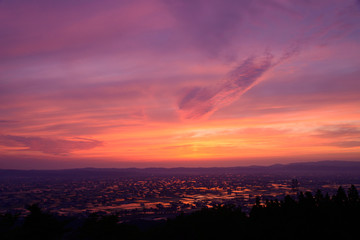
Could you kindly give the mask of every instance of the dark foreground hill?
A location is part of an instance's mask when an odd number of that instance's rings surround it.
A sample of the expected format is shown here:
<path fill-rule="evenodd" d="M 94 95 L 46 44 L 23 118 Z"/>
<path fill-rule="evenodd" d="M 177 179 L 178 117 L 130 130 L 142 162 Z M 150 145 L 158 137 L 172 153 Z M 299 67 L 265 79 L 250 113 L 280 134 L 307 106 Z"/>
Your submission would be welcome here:
<path fill-rule="evenodd" d="M 247 216 L 240 208 L 230 205 L 219 205 L 212 208 L 207 208 L 188 214 L 182 214 L 165 222 L 154 222 L 140 229 L 139 224 L 118 222 L 118 217 L 114 215 L 101 216 L 94 214 L 82 219 L 56 216 L 43 211 L 36 205 L 29 206 L 30 214 L 22 220 L 16 216 L 8 214 L 0 216 L 0 239 L 7 239 L 105 239 L 231 239 L 358 239 L 358 228 L 360 224 L 360 201 L 357 189 L 353 185 L 345 191 L 341 186 L 335 195 L 330 196 L 319 191 L 314 194 L 307 192 L 298 194 L 297 199 L 287 196 L 280 201 L 276 200 L 261 202 L 258 198 L 251 211 Z"/>
<path fill-rule="evenodd" d="M 187 175 L 202 175 L 206 174 L 210 175 L 225 174 L 246 174 L 250 175 L 259 174 L 270 174 L 300 176 L 318 176 L 335 175 L 360 176 L 360 162 L 348 161 L 321 161 L 319 162 L 291 163 L 292 164 L 279 164 L 268 166 L 227 167 L 199 168 L 85 168 L 75 169 L 53 170 L 18 170 L 0 169 L 0 179 L 33 178 L 86 178 L 109 177 L 147 176 L 164 176 Z"/>

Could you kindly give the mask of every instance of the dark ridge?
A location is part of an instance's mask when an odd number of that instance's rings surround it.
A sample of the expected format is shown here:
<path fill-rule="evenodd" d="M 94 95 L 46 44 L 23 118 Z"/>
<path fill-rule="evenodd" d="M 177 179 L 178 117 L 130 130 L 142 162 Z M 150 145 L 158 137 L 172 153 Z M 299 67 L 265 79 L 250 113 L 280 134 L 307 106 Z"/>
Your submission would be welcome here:
<path fill-rule="evenodd" d="M 257 166 L 235 167 L 188 168 L 184 167 L 172 168 L 83 168 L 56 170 L 26 170 L 4 169 L 0 169 L 0 178 L 6 178 L 19 177 L 23 178 L 34 177 L 36 178 L 41 177 L 70 177 L 74 178 L 95 177 L 103 177 L 156 176 L 183 175 L 200 175 L 207 174 L 211 175 L 224 174 L 244 174 L 248 175 L 257 174 L 270 174 L 308 175 L 360 175 L 360 162 L 340 161 L 322 161 L 318 162 L 307 162 L 301 163 L 279 164 L 268 166 Z"/>

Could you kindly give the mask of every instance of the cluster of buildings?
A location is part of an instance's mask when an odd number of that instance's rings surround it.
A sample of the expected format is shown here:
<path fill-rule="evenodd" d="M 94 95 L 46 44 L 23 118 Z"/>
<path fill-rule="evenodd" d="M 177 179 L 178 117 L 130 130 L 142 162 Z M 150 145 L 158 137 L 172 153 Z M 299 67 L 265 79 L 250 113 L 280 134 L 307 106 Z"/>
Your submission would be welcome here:
<path fill-rule="evenodd" d="M 280 199 L 287 194 L 295 194 L 299 190 L 305 191 L 324 186 L 331 186 L 332 182 L 319 181 L 315 183 L 313 179 L 306 179 L 296 180 L 285 177 L 230 174 L 220 174 L 218 175 L 166 176 L 118 177 L 110 177 L 75 179 L 68 178 L 62 179 L 51 179 L 41 178 L 31 181 L 27 180 L 11 182 L 0 182 L 0 213 L 9 212 L 23 214 L 27 214 L 26 206 L 35 203 L 45 210 L 61 215 L 85 215 L 95 212 L 102 214 L 118 214 L 124 221 L 135 218 L 150 219 L 168 218 L 181 212 L 188 212 L 207 207 L 211 207 L 217 204 L 232 204 L 242 207 L 246 212 L 253 204 L 257 196 L 263 199 Z"/>

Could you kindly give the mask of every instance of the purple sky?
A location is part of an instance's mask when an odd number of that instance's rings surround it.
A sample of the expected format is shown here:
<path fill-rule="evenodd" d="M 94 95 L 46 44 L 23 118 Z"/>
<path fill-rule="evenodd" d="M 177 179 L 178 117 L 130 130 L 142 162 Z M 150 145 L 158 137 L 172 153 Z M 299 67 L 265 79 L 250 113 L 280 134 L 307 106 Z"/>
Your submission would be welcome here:
<path fill-rule="evenodd" d="M 250 164 L 267 164 L 296 161 L 325 160 L 360 160 L 360 0 L 288 1 L 283 0 L 249 1 L 244 0 L 142 1 L 95 1 L 1 0 L 0 8 L 0 168 L 40 168 L 150 166 L 227 166 Z"/>

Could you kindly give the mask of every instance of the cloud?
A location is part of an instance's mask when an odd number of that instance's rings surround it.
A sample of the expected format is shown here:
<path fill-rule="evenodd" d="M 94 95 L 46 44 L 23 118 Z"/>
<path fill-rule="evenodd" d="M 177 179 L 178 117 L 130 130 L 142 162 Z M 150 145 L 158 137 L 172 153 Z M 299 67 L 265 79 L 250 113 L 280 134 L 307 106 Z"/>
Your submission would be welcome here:
<path fill-rule="evenodd" d="M 340 147 L 343 148 L 351 148 L 360 147 L 360 141 L 341 141 L 339 142 L 334 142 L 329 145 Z"/>
<path fill-rule="evenodd" d="M 302 50 L 322 46 L 339 41 L 352 34 L 358 29 L 356 24 L 357 16 L 348 16 L 350 4 L 341 5 L 337 8 L 329 7 L 326 12 L 315 6 L 313 11 L 309 12 L 307 4 L 293 5 L 284 4 L 275 1 L 271 4 L 253 4 L 245 1 L 245 9 L 254 11 L 254 15 L 248 16 L 246 12 L 241 11 L 229 18 L 225 18 L 224 27 L 216 27 L 216 25 L 203 22 L 201 16 L 199 19 L 186 11 L 181 11 L 181 16 L 189 20 L 196 18 L 191 23 L 190 32 L 192 28 L 198 29 L 199 36 L 195 34 L 194 38 L 200 41 L 202 46 L 220 52 L 224 47 L 235 55 L 244 54 L 249 57 L 228 73 L 224 80 L 215 86 L 197 86 L 185 89 L 178 102 L 178 108 L 182 117 L 186 119 L 195 119 L 209 116 L 221 107 L 232 103 L 248 90 L 252 88 L 267 71 L 296 55 Z M 273 48 L 274 52 L 267 51 L 263 54 L 257 54 L 259 49 Z M 235 45 L 230 44 L 231 39 L 242 39 Z M 206 8 L 198 14 L 215 14 L 211 11 L 207 12 Z M 269 26 L 269 19 L 273 19 L 272 24 L 278 27 Z M 263 45 L 259 48 L 254 48 L 260 41 Z M 238 5 L 234 4 L 230 6 L 238 10 Z M 215 38 L 210 38 L 213 32 L 217 33 Z M 260 33 L 266 36 L 266 42 L 263 37 Z M 227 12 L 232 12 L 228 9 L 223 10 Z M 212 29 L 208 33 L 207 28 Z M 280 50 L 283 53 L 277 54 Z M 214 17 L 209 19 L 218 19 Z"/>
<path fill-rule="evenodd" d="M 73 140 L 69 140 L 53 138 L 38 137 L 34 137 L 30 136 L 31 137 L 8 135 L 0 135 L 0 145 L 11 147 L 26 147 L 26 150 L 35 151 L 39 151 L 47 154 L 58 155 L 65 155 L 73 151 L 80 150 L 86 150 L 94 148 L 103 144 L 101 141 L 91 139 L 83 138 L 76 138 Z"/>
<path fill-rule="evenodd" d="M 184 119 L 196 119 L 206 117 L 210 115 L 221 107 L 228 105 L 235 101 L 243 94 L 255 85 L 262 76 L 270 69 L 298 53 L 300 48 L 298 43 L 287 48 L 279 58 L 275 61 L 273 56 L 268 50 L 260 57 L 251 56 L 246 59 L 239 65 L 227 74 L 226 78 L 215 86 L 197 87 L 186 89 L 178 103 L 178 107 Z"/>
<path fill-rule="evenodd" d="M 16 123 L 19 121 L 9 120 L 0 119 L 0 124 L 9 124 Z"/>
<path fill-rule="evenodd" d="M 340 124 L 338 125 L 332 125 L 326 126 L 319 128 L 316 135 L 317 137 L 328 138 L 350 138 L 359 137 L 360 139 L 360 128 L 356 126 L 348 124 Z"/>
<path fill-rule="evenodd" d="M 353 148 L 360 147 L 360 128 L 354 125 L 346 124 L 341 124 L 337 125 L 333 125 L 325 126 L 319 129 L 318 128 L 318 132 L 315 136 L 317 137 L 324 138 L 331 140 L 331 142 L 325 145 L 327 145 L 334 146 L 342 148 Z"/>

